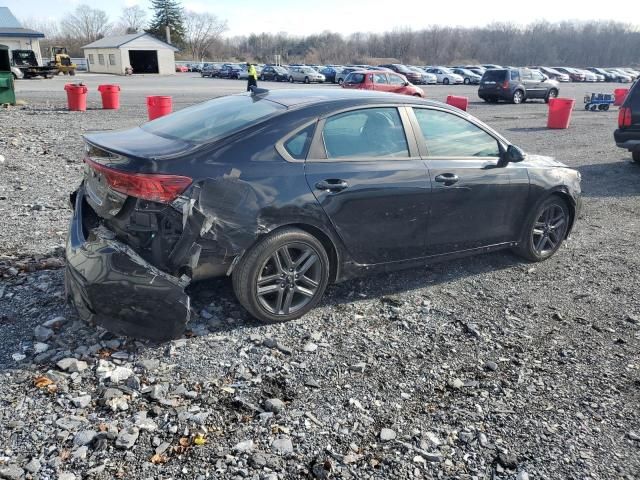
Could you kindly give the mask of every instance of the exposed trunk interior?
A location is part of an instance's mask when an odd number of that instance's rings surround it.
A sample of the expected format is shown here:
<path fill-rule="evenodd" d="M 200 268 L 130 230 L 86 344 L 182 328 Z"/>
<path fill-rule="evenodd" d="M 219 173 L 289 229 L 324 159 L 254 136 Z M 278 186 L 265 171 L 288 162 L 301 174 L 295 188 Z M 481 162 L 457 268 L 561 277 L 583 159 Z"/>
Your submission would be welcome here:
<path fill-rule="evenodd" d="M 134 73 L 159 73 L 159 69 L 157 51 L 153 50 L 129 50 L 129 61 Z"/>

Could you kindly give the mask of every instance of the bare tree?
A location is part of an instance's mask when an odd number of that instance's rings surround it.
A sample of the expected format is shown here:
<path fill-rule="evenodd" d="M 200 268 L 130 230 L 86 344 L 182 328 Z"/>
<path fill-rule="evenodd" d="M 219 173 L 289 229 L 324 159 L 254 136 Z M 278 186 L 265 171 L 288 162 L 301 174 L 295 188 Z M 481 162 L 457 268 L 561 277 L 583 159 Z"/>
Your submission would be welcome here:
<path fill-rule="evenodd" d="M 215 15 L 208 13 L 198 13 L 191 11 L 187 11 L 184 16 L 185 36 L 185 43 L 188 50 L 194 60 L 200 60 L 206 57 L 212 47 L 220 38 L 223 32 L 227 30 L 227 21 L 221 20 Z"/>
<path fill-rule="evenodd" d="M 138 5 L 135 5 L 123 8 L 119 21 L 118 30 L 125 34 L 137 33 L 142 31 L 146 23 L 146 12 Z"/>
<path fill-rule="evenodd" d="M 109 17 L 105 11 L 98 9 L 94 9 L 87 5 L 79 5 L 72 14 L 68 14 L 62 22 L 62 32 L 69 37 L 79 39 L 83 41 L 89 43 L 101 38 L 110 33 L 112 26 L 109 21 Z"/>

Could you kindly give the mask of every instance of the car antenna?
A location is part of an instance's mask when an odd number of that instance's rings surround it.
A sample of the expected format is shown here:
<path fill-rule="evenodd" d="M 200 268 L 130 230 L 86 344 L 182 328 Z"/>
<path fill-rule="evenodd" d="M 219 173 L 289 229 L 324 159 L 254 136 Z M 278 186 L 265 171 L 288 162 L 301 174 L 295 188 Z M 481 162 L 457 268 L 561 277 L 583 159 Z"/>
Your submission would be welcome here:
<path fill-rule="evenodd" d="M 251 96 L 260 95 L 268 94 L 269 92 L 269 90 L 265 88 L 261 88 L 252 85 L 252 86 L 249 87 L 251 91 Z"/>

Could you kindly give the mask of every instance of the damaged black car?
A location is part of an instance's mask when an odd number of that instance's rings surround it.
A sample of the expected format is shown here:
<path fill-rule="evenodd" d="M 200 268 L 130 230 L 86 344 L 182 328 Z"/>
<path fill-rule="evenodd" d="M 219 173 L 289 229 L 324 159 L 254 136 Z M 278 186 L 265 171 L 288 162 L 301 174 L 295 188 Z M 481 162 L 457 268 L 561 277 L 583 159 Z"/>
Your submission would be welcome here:
<path fill-rule="evenodd" d="M 580 173 L 550 158 L 526 154 L 473 116 L 441 103 L 379 92 L 305 89 L 256 92 L 219 98 L 184 109 L 132 129 L 85 134 L 85 179 L 72 197 L 74 211 L 67 243 L 66 291 L 82 317 L 115 333 L 163 341 L 182 335 L 191 315 L 190 299 L 184 289 L 193 281 L 230 275 L 238 302 L 254 317 L 263 321 L 284 321 L 300 317 L 318 304 L 328 283 L 346 280 L 369 272 L 393 270 L 456 257 L 509 248 L 531 261 L 543 261 L 555 253 L 569 234 L 580 209 Z"/>

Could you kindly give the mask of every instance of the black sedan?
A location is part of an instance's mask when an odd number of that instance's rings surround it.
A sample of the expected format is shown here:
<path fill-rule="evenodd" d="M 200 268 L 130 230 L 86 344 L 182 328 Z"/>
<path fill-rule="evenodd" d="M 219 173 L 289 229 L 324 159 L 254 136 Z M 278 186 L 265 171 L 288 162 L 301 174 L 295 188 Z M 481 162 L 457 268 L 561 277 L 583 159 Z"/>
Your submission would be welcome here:
<path fill-rule="evenodd" d="M 228 96 L 201 103 L 131 129 L 85 134 L 85 178 L 72 197 L 74 209 L 67 245 L 66 289 L 82 317 L 117 333 L 162 340 L 181 336 L 190 315 L 190 299 L 184 289 L 190 282 L 217 276 L 231 276 L 237 299 L 252 316 L 263 321 L 283 321 L 300 317 L 318 304 L 328 283 L 346 280 L 363 274 L 420 265 L 433 261 L 509 248 L 531 261 L 545 260 L 556 252 L 571 230 L 580 208 L 580 173 L 550 158 L 526 154 L 471 115 L 440 103 L 386 93 L 353 90 L 295 89 Z"/>
<path fill-rule="evenodd" d="M 288 81 L 289 75 L 288 71 L 284 67 L 267 65 L 263 69 L 260 75 L 260 81 Z"/>

